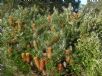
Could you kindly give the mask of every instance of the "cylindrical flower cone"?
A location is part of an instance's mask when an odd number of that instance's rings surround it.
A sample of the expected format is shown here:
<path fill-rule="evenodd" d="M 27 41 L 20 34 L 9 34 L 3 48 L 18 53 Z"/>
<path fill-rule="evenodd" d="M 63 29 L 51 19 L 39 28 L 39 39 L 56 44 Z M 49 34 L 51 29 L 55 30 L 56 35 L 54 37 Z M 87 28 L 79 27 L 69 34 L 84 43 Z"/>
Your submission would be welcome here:
<path fill-rule="evenodd" d="M 35 29 L 35 24 L 33 22 L 32 26 L 32 30 L 34 33 Z"/>
<path fill-rule="evenodd" d="M 22 59 L 25 63 L 26 61 L 26 53 L 22 53 L 21 56 Z"/>
<path fill-rule="evenodd" d="M 48 22 L 51 22 L 51 15 L 48 15 Z"/>
<path fill-rule="evenodd" d="M 62 72 L 63 70 L 63 64 L 59 63 L 57 67 L 59 72 Z"/>
<path fill-rule="evenodd" d="M 18 19 L 15 23 L 17 24 L 17 29 L 19 33 L 21 30 L 22 22 L 19 20 Z"/>
<path fill-rule="evenodd" d="M 40 69 L 40 59 L 38 57 L 34 57 L 33 59 L 35 64 L 38 69 Z"/>
<path fill-rule="evenodd" d="M 48 47 L 47 52 L 47 56 L 50 60 L 52 56 L 52 47 Z"/>
<path fill-rule="evenodd" d="M 26 53 L 26 62 L 29 63 L 31 62 L 31 57 L 30 53 Z"/>
<path fill-rule="evenodd" d="M 36 51 L 38 50 L 38 45 L 36 41 L 34 39 L 33 44 L 33 45 Z"/>
<path fill-rule="evenodd" d="M 45 69 L 45 60 L 41 59 L 40 62 L 40 71 L 42 71 L 42 73 Z"/>
<path fill-rule="evenodd" d="M 8 21 L 8 22 L 12 27 L 14 24 L 14 20 L 13 16 L 9 16 Z"/>

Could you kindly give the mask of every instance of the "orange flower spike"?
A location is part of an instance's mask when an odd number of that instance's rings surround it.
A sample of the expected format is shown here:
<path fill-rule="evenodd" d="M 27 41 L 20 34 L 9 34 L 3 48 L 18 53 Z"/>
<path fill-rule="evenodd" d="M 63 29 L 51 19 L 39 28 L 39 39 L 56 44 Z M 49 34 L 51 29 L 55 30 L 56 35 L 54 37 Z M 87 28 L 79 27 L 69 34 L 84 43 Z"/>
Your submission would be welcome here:
<path fill-rule="evenodd" d="M 8 21 L 10 25 L 13 25 L 14 24 L 14 20 L 13 16 L 9 16 Z"/>
<path fill-rule="evenodd" d="M 40 61 L 40 70 L 43 71 L 45 70 L 45 62 L 42 58 Z"/>
<path fill-rule="evenodd" d="M 47 56 L 50 60 L 52 56 L 52 47 L 48 47 L 47 52 Z"/>
<path fill-rule="evenodd" d="M 40 69 L 40 59 L 38 57 L 34 57 L 33 59 L 35 64 L 38 69 Z"/>
<path fill-rule="evenodd" d="M 19 31 L 21 31 L 22 23 L 20 20 L 17 20 L 16 22 L 18 30 Z"/>
<path fill-rule="evenodd" d="M 31 57 L 30 53 L 26 53 L 26 62 L 29 63 L 31 62 Z"/>
<path fill-rule="evenodd" d="M 35 31 L 35 24 L 33 22 L 32 27 L 32 31 Z"/>
<path fill-rule="evenodd" d="M 48 15 L 48 22 L 51 22 L 51 15 Z"/>
<path fill-rule="evenodd" d="M 60 62 L 58 65 L 58 71 L 61 72 L 63 71 L 63 66 Z"/>
<path fill-rule="evenodd" d="M 22 59 L 25 63 L 26 61 L 26 53 L 22 53 L 21 56 Z"/>
<path fill-rule="evenodd" d="M 37 52 L 38 48 L 38 44 L 37 41 L 34 40 L 33 43 L 34 48 Z"/>

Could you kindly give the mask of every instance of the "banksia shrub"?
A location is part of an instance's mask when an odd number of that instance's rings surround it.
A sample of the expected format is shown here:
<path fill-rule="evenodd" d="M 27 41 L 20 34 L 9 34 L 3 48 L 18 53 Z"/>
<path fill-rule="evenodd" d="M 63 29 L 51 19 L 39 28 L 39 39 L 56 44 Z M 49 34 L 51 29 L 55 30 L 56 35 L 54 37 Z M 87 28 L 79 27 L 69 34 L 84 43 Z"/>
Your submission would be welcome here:
<path fill-rule="evenodd" d="M 63 13 L 59 14 L 55 9 L 55 11 L 51 16 L 47 13 L 45 13 L 45 15 L 38 14 L 37 7 L 36 9 L 35 6 L 30 8 L 25 8 L 19 7 L 18 9 L 14 9 L 11 13 L 6 13 L 3 19 L 2 24 L 3 32 L 0 36 L 1 45 L 0 48 L 2 52 L 1 55 L 1 60 L 3 65 L 8 69 L 10 69 L 10 72 L 15 75 L 16 72 L 19 76 L 20 73 L 31 76 L 32 74 L 40 76 L 46 75 L 51 76 L 84 76 L 82 75 L 89 76 L 98 76 L 102 75 L 101 70 L 102 69 L 101 62 L 101 29 L 98 27 L 101 27 L 101 14 L 100 12 L 100 17 L 99 16 L 93 17 L 94 13 L 93 12 L 92 16 L 90 12 L 83 16 L 80 12 L 80 17 L 78 14 L 74 15 L 67 9 L 65 9 Z M 96 68 L 94 67 L 99 66 Z M 96 19 L 99 18 L 100 18 L 100 19 Z"/>

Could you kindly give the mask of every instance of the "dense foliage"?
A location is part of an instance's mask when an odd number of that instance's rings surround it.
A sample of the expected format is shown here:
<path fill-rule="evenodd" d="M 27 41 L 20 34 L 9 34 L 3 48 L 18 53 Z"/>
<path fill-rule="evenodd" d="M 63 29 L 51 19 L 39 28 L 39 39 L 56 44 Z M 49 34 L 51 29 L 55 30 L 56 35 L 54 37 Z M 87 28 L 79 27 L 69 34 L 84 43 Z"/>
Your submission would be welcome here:
<path fill-rule="evenodd" d="M 32 73 L 38 76 L 42 76 L 46 74 L 49 76 L 63 76 L 61 75 L 68 76 L 101 76 L 102 74 L 101 70 L 102 70 L 101 48 L 102 42 L 101 38 L 102 32 L 101 34 L 102 26 L 102 11 L 98 12 L 98 16 L 94 10 L 85 14 L 81 13 L 76 14 L 72 14 L 68 9 L 64 9 L 64 12 L 60 14 L 55 9 L 55 12 L 51 15 L 49 15 L 46 11 L 46 14 L 42 16 L 37 13 L 38 11 L 37 7 L 36 8 L 35 6 L 30 8 L 32 9 L 19 7 L 20 8 L 14 10 L 10 13 L 6 13 L 4 17 L 1 24 L 3 33 L 0 34 L 0 49 L 1 53 L 0 57 L 0 63 L 4 65 L 3 74 L 3 76 L 22 76 L 22 75 L 26 76 L 26 75 L 30 76 L 33 74 Z"/>
<path fill-rule="evenodd" d="M 1 9 L 3 8 L 2 12 L 0 12 L 1 13 L 8 12 L 6 11 L 11 11 L 13 9 L 18 7 L 19 6 L 25 7 L 29 7 L 29 8 L 35 5 L 35 7 L 36 5 L 39 11 L 39 13 L 44 14 L 45 14 L 45 10 L 46 11 L 52 14 L 54 12 L 53 8 L 56 8 L 59 12 L 63 12 L 63 7 L 66 7 L 66 9 L 69 5 L 70 2 L 73 8 L 74 13 L 75 12 L 78 12 L 80 3 L 80 0 L 76 1 L 77 0 L 3 0 L 2 3 L 3 1 L 3 5 Z"/>

